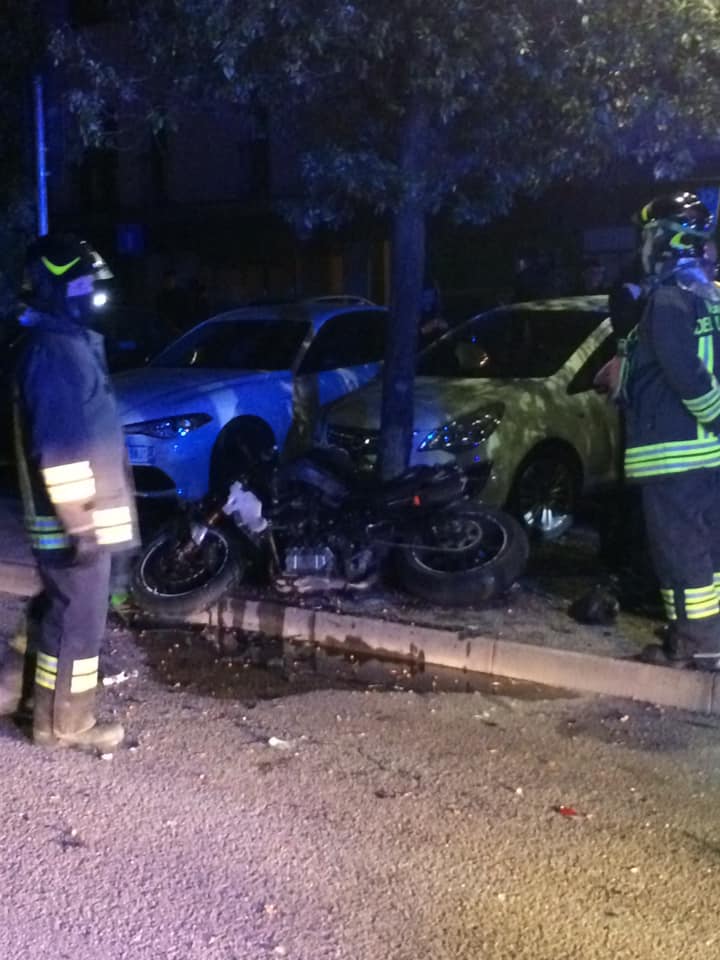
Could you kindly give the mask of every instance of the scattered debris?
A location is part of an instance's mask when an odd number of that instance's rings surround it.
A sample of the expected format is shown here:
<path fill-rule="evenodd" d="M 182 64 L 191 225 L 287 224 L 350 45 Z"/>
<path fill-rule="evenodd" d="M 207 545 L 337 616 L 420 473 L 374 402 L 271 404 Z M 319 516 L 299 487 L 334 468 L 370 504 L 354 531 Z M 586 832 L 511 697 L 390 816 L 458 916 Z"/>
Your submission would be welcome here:
<path fill-rule="evenodd" d="M 76 828 L 69 828 L 60 836 L 59 841 L 61 847 L 63 851 L 80 848 L 86 846 L 79 836 Z"/>
<path fill-rule="evenodd" d="M 597 584 L 570 604 L 569 611 L 570 616 L 577 621 L 584 624 L 609 626 L 615 622 L 620 610 L 619 598 L 607 586 Z"/>
<path fill-rule="evenodd" d="M 572 818 L 582 816 L 574 807 L 566 805 L 558 805 L 553 808 L 553 810 L 563 816 L 568 818 Z"/>
<path fill-rule="evenodd" d="M 103 676 L 102 682 L 103 686 L 109 686 L 121 684 L 127 682 L 128 680 L 136 678 L 138 675 L 138 670 L 133 670 L 129 672 L 122 670 L 115 674 Z"/>
<path fill-rule="evenodd" d="M 269 747 L 278 749 L 287 750 L 291 749 L 292 745 L 291 741 L 286 740 L 272 736 L 267 741 Z"/>

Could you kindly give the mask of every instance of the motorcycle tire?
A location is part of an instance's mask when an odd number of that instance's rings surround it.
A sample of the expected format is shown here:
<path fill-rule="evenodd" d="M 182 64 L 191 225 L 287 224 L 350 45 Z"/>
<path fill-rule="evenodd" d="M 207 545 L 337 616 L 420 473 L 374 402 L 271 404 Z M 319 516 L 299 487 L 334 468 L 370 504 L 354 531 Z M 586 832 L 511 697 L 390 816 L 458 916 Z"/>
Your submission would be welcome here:
<path fill-rule="evenodd" d="M 137 606 L 148 613 L 169 618 L 182 618 L 191 613 L 207 609 L 219 600 L 242 576 L 243 566 L 239 558 L 234 555 L 229 542 L 221 530 L 213 528 L 208 530 L 202 544 L 194 552 L 189 560 L 180 556 L 180 543 L 173 528 L 166 530 L 150 543 L 144 551 L 131 576 L 131 594 Z"/>
<path fill-rule="evenodd" d="M 524 571 L 529 553 L 528 538 L 521 525 L 511 516 L 503 511 L 481 503 L 468 501 L 453 505 L 425 520 L 424 529 L 417 535 L 417 547 L 399 547 L 395 559 L 396 570 L 402 584 L 408 592 L 435 603 L 456 606 L 484 603 L 506 592 Z M 449 554 L 441 552 L 442 548 L 451 548 L 455 553 Z M 434 546 L 440 548 L 436 554 L 433 550 Z"/>

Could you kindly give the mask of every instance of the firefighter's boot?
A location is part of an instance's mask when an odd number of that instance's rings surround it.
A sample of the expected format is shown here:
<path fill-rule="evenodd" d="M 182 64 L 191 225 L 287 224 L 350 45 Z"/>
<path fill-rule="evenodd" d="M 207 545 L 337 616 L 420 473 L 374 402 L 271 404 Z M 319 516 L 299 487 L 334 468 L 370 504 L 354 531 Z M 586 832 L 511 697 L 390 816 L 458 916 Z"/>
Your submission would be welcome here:
<path fill-rule="evenodd" d="M 720 617 L 714 616 L 703 619 L 671 621 L 663 632 L 661 645 L 654 644 L 647 647 L 639 654 L 638 659 L 644 662 L 673 667 L 690 667 L 706 671 L 720 671 Z"/>
<path fill-rule="evenodd" d="M 0 717 L 29 713 L 31 707 L 32 686 L 35 670 L 35 656 L 28 648 L 26 621 L 23 616 L 17 632 L 8 645 L 6 656 L 0 669 Z"/>
<path fill-rule="evenodd" d="M 110 752 L 120 744 L 124 737 L 124 729 L 120 723 L 99 724 L 95 718 L 95 687 L 75 693 L 63 693 L 50 688 L 42 680 L 42 653 L 38 658 L 38 677 L 35 682 L 32 734 L 34 743 L 46 747 L 71 747 L 82 750 L 101 753 Z M 95 680 L 98 675 L 95 667 Z"/>
<path fill-rule="evenodd" d="M 10 646 L 0 672 L 0 717 L 16 715 L 21 707 L 23 692 L 23 683 L 25 667 L 25 656 Z"/>

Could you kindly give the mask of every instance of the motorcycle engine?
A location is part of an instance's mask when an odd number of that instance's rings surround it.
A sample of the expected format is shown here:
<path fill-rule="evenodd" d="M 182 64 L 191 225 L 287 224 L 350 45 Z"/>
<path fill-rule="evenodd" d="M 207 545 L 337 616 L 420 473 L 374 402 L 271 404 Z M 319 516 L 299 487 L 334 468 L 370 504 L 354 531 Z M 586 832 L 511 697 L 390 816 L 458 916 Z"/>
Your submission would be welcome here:
<path fill-rule="evenodd" d="M 286 549 L 284 555 L 284 575 L 289 576 L 315 576 L 332 577 L 337 575 L 338 569 L 337 558 L 329 546 L 293 546 Z"/>

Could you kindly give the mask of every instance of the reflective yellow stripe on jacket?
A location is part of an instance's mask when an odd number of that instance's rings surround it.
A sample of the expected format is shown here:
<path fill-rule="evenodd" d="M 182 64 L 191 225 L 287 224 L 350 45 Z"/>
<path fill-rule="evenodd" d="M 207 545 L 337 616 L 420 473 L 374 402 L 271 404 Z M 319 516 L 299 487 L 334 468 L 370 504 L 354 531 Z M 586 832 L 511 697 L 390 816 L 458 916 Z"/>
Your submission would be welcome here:
<path fill-rule="evenodd" d="M 95 495 L 95 479 L 89 461 L 80 461 L 72 463 L 44 468 L 42 473 L 52 504 L 68 504 L 81 502 L 89 500 Z"/>
<path fill-rule="evenodd" d="M 697 421 L 696 436 L 691 439 L 678 440 L 627 448 L 625 455 L 625 475 L 631 479 L 641 479 L 676 474 L 699 468 L 715 468 L 720 466 L 720 440 L 703 425 L 720 417 L 720 389 L 713 373 L 715 360 L 713 339 L 709 335 L 698 338 L 697 355 L 712 376 L 713 385 L 710 391 L 700 397 L 682 400 L 684 405 Z"/>
<path fill-rule="evenodd" d="M 103 545 L 117 544 L 130 541 L 133 536 L 132 514 L 128 505 L 110 508 L 94 510 L 92 515 L 98 544 Z"/>

